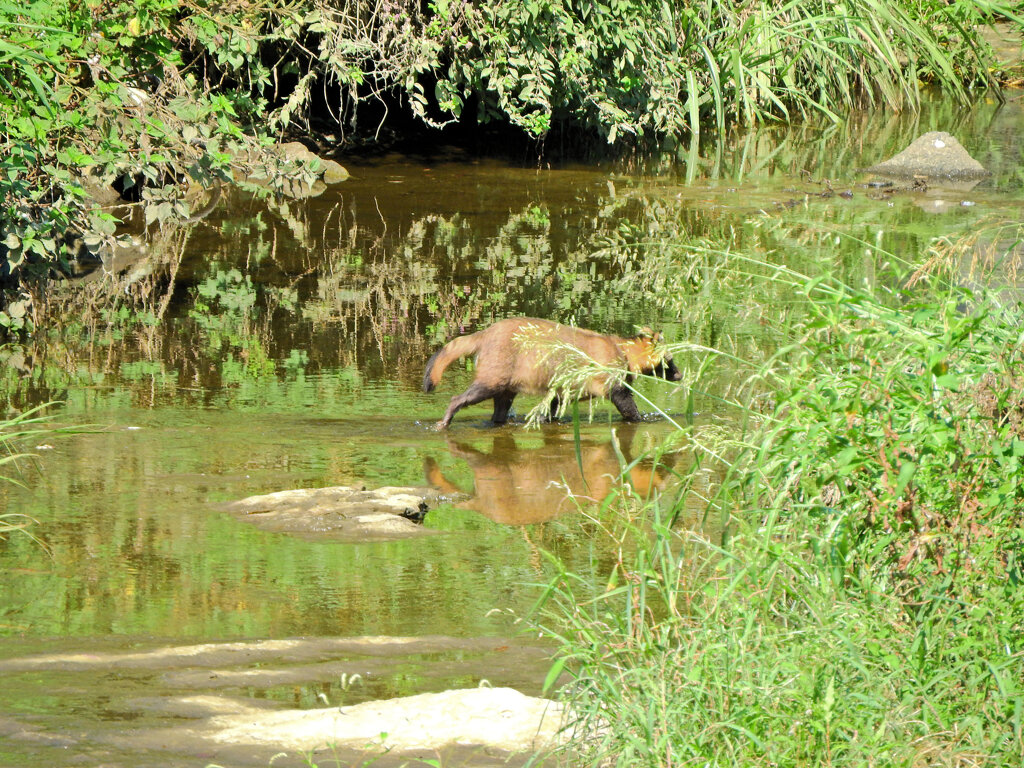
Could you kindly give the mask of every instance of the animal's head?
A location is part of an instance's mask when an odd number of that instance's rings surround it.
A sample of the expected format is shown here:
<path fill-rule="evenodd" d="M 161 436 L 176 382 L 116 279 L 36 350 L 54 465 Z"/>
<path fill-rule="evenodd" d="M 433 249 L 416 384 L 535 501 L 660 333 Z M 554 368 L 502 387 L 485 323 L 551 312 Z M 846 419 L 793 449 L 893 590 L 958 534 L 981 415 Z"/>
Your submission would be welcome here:
<path fill-rule="evenodd" d="M 678 381 L 682 380 L 682 374 L 675 365 L 669 352 L 663 348 L 664 338 L 662 334 L 645 327 L 641 329 L 635 340 L 636 347 L 639 353 L 635 365 L 635 369 L 645 374 L 651 374 L 669 381 Z"/>

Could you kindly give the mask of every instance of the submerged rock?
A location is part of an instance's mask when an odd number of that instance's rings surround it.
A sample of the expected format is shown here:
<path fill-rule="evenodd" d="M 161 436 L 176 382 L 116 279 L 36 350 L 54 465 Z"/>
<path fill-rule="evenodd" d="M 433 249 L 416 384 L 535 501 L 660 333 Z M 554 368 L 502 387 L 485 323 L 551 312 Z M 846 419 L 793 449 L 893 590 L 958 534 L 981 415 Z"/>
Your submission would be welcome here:
<path fill-rule="evenodd" d="M 342 486 L 314 489 L 297 489 L 250 497 L 223 505 L 225 510 L 265 530 L 301 535 L 308 538 L 340 538 L 356 540 L 391 539 L 436 533 L 402 516 L 407 509 L 421 509 L 421 505 L 429 506 L 439 502 L 440 494 L 430 488 L 408 487 L 385 487 L 369 490 Z"/>
<path fill-rule="evenodd" d="M 975 180 L 991 175 L 978 161 L 971 157 L 954 136 L 944 132 L 929 132 L 920 137 L 904 150 L 891 158 L 866 169 L 869 172 L 902 178 L 923 177 L 935 179 Z"/>

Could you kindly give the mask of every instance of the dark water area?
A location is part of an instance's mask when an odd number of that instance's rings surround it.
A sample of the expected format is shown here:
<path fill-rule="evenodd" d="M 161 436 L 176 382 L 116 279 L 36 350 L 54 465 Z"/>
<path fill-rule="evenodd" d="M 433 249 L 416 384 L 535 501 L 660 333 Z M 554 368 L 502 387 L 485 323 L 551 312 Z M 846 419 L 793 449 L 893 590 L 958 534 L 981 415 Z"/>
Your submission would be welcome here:
<path fill-rule="evenodd" d="M 758 348 L 766 319 L 785 311 L 772 296 L 737 296 L 708 269 L 705 278 L 641 289 L 635 276 L 666 254 L 663 243 L 713 241 L 735 229 L 742 244 L 770 222 L 793 232 L 843 233 L 857 242 L 781 236 L 757 240 L 763 259 L 792 267 L 819 268 L 821 247 L 834 248 L 830 269 L 851 283 L 876 278 L 885 254 L 920 255 L 934 238 L 982 231 L 993 220 L 1020 220 L 1023 195 L 1021 101 L 981 103 L 969 111 L 934 103 L 920 116 L 860 115 L 839 127 L 768 128 L 727 141 L 716 151 L 688 148 L 667 156 L 586 166 L 518 165 L 442 152 L 429 157 L 349 158 L 350 179 L 309 199 L 264 201 L 235 192 L 192 227 L 153 231 L 147 256 L 118 278 L 94 276 L 53 298 L 55 321 L 26 343 L 0 352 L 0 398 L 18 411 L 49 402 L 53 425 L 77 430 L 70 434 L 39 434 L 19 444 L 35 457 L 6 467 L 22 484 L 0 484 L 3 510 L 32 516 L 38 542 L 20 534 L 0 543 L 0 665 L 41 653 L 125 653 L 181 645 L 284 638 L 445 637 L 444 648 L 399 655 L 382 666 L 348 655 L 329 671 L 374 669 L 368 699 L 495 681 L 538 694 L 547 662 L 518 632 L 552 570 L 546 552 L 602 585 L 616 560 L 616 549 L 601 533 L 611 514 L 599 505 L 622 452 L 633 458 L 658 448 L 677 430 L 669 419 L 625 427 L 607 403 L 584 404 L 580 475 L 570 423 L 527 429 L 522 420 L 538 399 L 520 398 L 516 424 L 491 428 L 489 402 L 461 411 L 447 434 L 430 428 L 473 373 L 454 365 L 433 395 L 419 391 L 426 359 L 446 340 L 511 315 L 529 315 L 620 334 L 655 325 L 671 340 L 744 352 Z M 439 535 L 396 541 L 353 543 L 265 532 L 218 507 L 226 501 L 282 489 L 334 486 L 428 485 L 469 497 L 431 510 L 425 524 Z M 130 704 L 134 697 L 167 695 L 194 687 L 157 666 L 118 673 L 116 664 L 80 669 L 58 664 L 6 674 L 0 706 L 0 737 L 34 721 L 42 729 L 85 729 L 165 716 Z M 858 169 L 887 158 L 926 130 L 950 130 L 994 175 L 976 186 L 888 195 L 867 185 Z M 706 373 L 698 390 L 644 383 L 641 392 L 674 418 L 729 424 L 722 398 L 740 374 L 725 363 Z M 234 685 L 228 693 L 311 707 L 336 698 L 322 674 L 309 673 L 278 687 Z M 629 479 L 640 495 L 672 492 L 671 474 L 691 464 L 693 453 L 680 450 L 636 466 Z M 64 765 L 58 742 L 0 747 L 0 765 Z M 681 525 L 702 526 L 699 489 L 682 503 Z M 713 310 L 690 316 L 678 308 L 711 296 Z M 513 661 L 493 660 L 495 647 L 514 647 Z M 690 371 L 700 363 L 695 352 L 679 362 Z M 564 485 L 584 497 L 567 501 Z"/>

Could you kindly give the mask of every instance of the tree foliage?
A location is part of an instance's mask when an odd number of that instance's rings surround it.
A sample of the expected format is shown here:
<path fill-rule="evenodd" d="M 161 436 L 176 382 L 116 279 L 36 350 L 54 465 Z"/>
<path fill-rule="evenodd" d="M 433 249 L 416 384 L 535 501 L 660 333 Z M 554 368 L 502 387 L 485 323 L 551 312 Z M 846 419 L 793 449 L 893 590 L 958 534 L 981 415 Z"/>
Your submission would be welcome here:
<path fill-rule="evenodd" d="M 264 150 L 268 142 L 253 126 L 266 107 L 257 95 L 268 72 L 258 67 L 260 41 L 287 33 L 273 6 L 254 7 L 247 13 L 214 10 L 201 3 L 185 5 L 167 0 L 116 2 L 58 0 L 52 3 L 0 3 L 0 115 L 6 128 L 0 162 L 0 280 L 7 287 L 25 285 L 65 268 L 70 241 L 82 235 L 86 249 L 111 241 L 119 221 L 104 204 L 122 201 L 108 196 L 112 185 L 123 199 L 143 202 L 146 222 L 189 215 L 184 195 L 191 184 L 206 187 L 232 180 L 237 170 L 248 174 L 261 164 L 265 175 L 274 175 L 276 159 Z M 0 324 L 15 329 L 27 327 L 31 295 L 23 292 L 6 302 Z M 211 21 L 221 32 L 209 34 Z"/>
<path fill-rule="evenodd" d="M 750 123 L 822 112 L 834 118 L 855 105 L 882 104 L 893 109 L 916 108 L 920 81 L 938 84 L 959 99 L 967 98 L 967 86 L 992 85 L 992 53 L 977 28 L 998 15 L 1012 15 L 1012 8 L 981 0 L 956 3 L 794 0 L 785 3 L 646 0 L 486 0 L 431 0 L 423 11 L 419 3 L 397 0 L 369 4 L 362 0 L 314 0 L 308 22 L 315 54 L 307 63 L 307 73 L 319 69 L 354 99 L 382 98 L 398 89 L 414 114 L 433 126 L 459 119 L 468 103 L 476 104 L 478 119 L 507 121 L 541 137 L 558 121 L 596 133 L 613 143 L 621 137 L 663 138 L 695 133 L 708 124 L 721 128 L 731 121 Z M 311 93 L 315 78 L 304 77 L 291 96 L 288 114 Z"/>

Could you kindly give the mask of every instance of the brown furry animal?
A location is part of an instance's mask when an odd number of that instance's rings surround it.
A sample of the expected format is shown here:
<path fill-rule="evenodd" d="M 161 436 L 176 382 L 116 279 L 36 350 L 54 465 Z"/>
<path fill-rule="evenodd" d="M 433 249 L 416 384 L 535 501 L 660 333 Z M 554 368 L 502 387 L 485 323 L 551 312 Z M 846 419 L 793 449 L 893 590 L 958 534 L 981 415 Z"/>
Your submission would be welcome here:
<path fill-rule="evenodd" d="M 493 424 L 505 423 L 514 398 L 519 393 L 543 394 L 549 391 L 552 380 L 559 367 L 589 360 L 622 372 L 614 375 L 605 373 L 595 374 L 585 381 L 579 392 L 580 397 L 608 397 L 626 421 L 639 421 L 641 417 L 628 386 L 635 374 L 656 374 L 668 380 L 678 381 L 682 376 L 668 354 L 656 348 L 661 336 L 647 331 L 631 340 L 534 318 L 510 318 L 498 322 L 483 331 L 456 338 L 435 353 L 427 363 L 423 384 L 423 391 L 431 392 L 439 382 L 444 371 L 455 360 L 471 354 L 476 354 L 476 374 L 472 384 L 463 394 L 453 397 L 443 419 L 437 423 L 438 430 L 447 427 L 458 409 L 489 399 L 494 399 Z M 558 411 L 557 395 L 549 406 L 551 418 Z"/>

